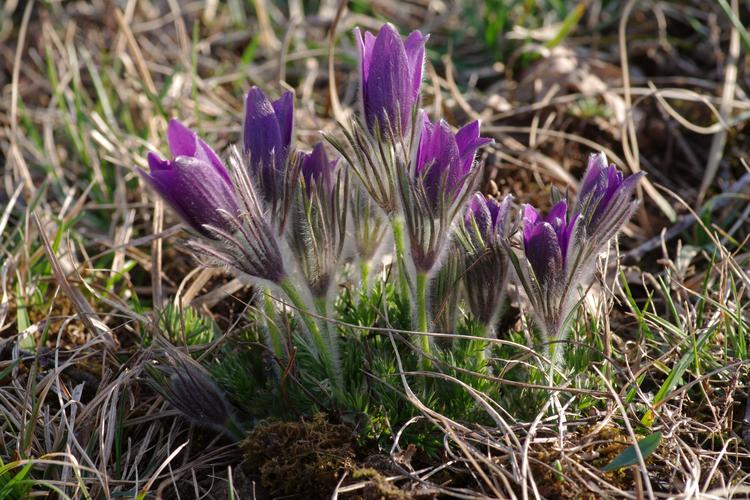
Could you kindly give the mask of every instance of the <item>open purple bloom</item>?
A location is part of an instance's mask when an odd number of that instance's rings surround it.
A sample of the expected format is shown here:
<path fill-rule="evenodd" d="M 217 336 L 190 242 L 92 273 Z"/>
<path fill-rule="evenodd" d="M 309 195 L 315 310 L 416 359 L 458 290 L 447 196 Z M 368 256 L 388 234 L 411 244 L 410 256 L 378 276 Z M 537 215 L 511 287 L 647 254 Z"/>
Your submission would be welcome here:
<path fill-rule="evenodd" d="M 402 207 L 409 235 L 412 261 L 417 271 L 429 273 L 439 258 L 451 233 L 453 222 L 469 197 L 480 171 L 476 166 L 475 157 L 477 148 L 493 140 L 479 137 L 479 122 L 472 122 L 454 133 L 446 122 L 442 120 L 433 124 L 422 110 L 419 141 L 408 168 L 398 171 Z"/>
<path fill-rule="evenodd" d="M 285 263 L 274 228 L 270 223 L 267 213 L 245 166 L 243 155 L 234 146 L 230 151 L 228 160 L 231 167 L 232 183 L 236 197 L 237 208 L 231 217 L 227 217 L 223 226 L 210 228 L 217 241 L 188 241 L 189 246 L 208 261 L 209 265 L 222 265 L 253 280 L 261 280 L 277 284 L 287 277 Z"/>
<path fill-rule="evenodd" d="M 582 223 L 586 229 L 587 235 L 602 240 L 610 239 L 621 225 L 621 221 L 629 219 L 637 203 L 632 197 L 639 180 L 644 174 L 640 172 L 625 178 L 614 164 L 609 164 L 604 153 L 590 155 L 586 172 L 581 185 L 576 211 L 582 213 Z"/>
<path fill-rule="evenodd" d="M 445 197 L 450 203 L 457 197 L 473 169 L 475 163 L 474 159 L 478 148 L 494 141 L 489 138 L 479 137 L 479 122 L 475 121 L 461 128 L 458 132 L 454 133 L 443 119 L 433 125 L 423 110 L 422 115 L 422 127 L 415 160 L 416 174 L 421 177 L 427 198 L 432 203 L 436 205 Z"/>
<path fill-rule="evenodd" d="M 139 169 L 140 174 L 190 227 L 206 237 L 216 238 L 215 234 L 205 226 L 228 228 L 227 218 L 236 214 L 238 210 L 238 203 L 226 168 L 213 150 L 194 133 L 178 121 L 174 119 L 169 122 L 167 136 L 173 160 L 162 160 L 157 154 L 150 152 L 148 158 L 150 169 L 149 173 Z"/>
<path fill-rule="evenodd" d="M 419 103 L 425 52 L 425 44 L 428 37 L 417 31 L 412 32 L 404 42 L 392 24 L 385 24 L 375 37 L 369 32 L 361 33 L 358 27 L 353 31 L 358 45 L 360 61 L 360 97 L 365 121 L 371 132 L 375 131 L 376 125 L 384 136 L 386 131 L 391 131 L 400 136 L 406 136 L 410 129 L 412 109 Z"/>
<path fill-rule="evenodd" d="M 607 249 L 611 240 L 629 219 L 637 206 L 633 193 L 640 174 L 625 178 L 613 165 L 608 165 L 603 154 L 591 156 L 588 168 L 583 180 L 577 205 L 569 221 L 567 217 L 567 202 L 563 200 L 554 205 L 547 216 L 542 216 L 529 204 L 523 209 L 522 261 L 514 254 L 510 254 L 519 279 L 531 303 L 537 323 L 546 339 L 562 340 L 566 333 L 582 291 L 593 273 L 599 254 Z M 558 359 L 561 350 L 550 347 L 554 362 Z"/>
<path fill-rule="evenodd" d="M 308 193 L 315 187 L 322 187 L 325 192 L 329 193 L 333 187 L 334 175 L 339 159 L 329 160 L 329 159 L 322 142 L 318 142 L 310 153 L 302 152 L 299 157 L 301 173 L 304 179 L 304 183 Z"/>

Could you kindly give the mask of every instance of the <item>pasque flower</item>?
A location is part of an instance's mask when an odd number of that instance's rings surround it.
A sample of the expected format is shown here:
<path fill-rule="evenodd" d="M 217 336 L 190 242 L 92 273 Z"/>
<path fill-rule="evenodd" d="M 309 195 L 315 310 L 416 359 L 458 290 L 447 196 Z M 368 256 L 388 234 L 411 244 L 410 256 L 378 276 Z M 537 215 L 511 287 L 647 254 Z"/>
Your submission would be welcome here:
<path fill-rule="evenodd" d="M 476 167 L 475 157 L 477 148 L 492 141 L 479 136 L 479 122 L 474 122 L 465 126 L 455 134 L 443 120 L 433 124 L 424 112 L 419 115 L 419 140 L 408 168 L 399 170 L 400 197 L 408 236 L 411 262 L 416 272 L 416 314 L 419 331 L 425 332 L 429 329 L 427 281 L 448 243 L 453 223 L 474 188 L 480 169 Z M 429 337 L 422 337 L 422 350 L 427 354 L 430 350 Z"/>
<path fill-rule="evenodd" d="M 583 178 L 576 208 L 576 212 L 581 214 L 582 224 L 586 231 L 587 236 L 596 240 L 600 244 L 612 238 L 621 225 L 619 221 L 629 219 L 638 204 L 633 195 L 639 180 L 644 174 L 641 172 L 625 177 L 614 164 L 608 164 L 606 157 L 602 152 L 589 156 L 588 166 Z"/>
<path fill-rule="evenodd" d="M 245 433 L 235 417 L 236 411 L 223 392 L 217 385 L 206 370 L 189 356 L 166 342 L 158 342 L 160 349 L 154 349 L 154 358 L 144 365 L 150 385 L 186 418 L 197 425 L 225 433 L 228 437 L 236 441 L 241 440 Z"/>
<path fill-rule="evenodd" d="M 348 148 L 332 135 L 326 135 L 326 139 L 342 154 L 373 201 L 384 213 L 389 220 L 393 231 L 401 295 L 408 296 L 409 286 L 405 262 L 404 223 L 400 213 L 399 192 L 399 172 L 410 162 L 415 136 L 412 117 L 419 103 L 427 36 L 417 31 L 412 32 L 404 42 L 392 25 L 385 24 L 376 35 L 355 29 L 354 33 L 358 48 L 360 81 L 359 96 L 361 108 L 359 118 L 352 120 L 350 129 L 342 127 Z"/>
<path fill-rule="evenodd" d="M 236 192 L 239 209 L 236 216 L 227 218 L 229 228 L 211 228 L 217 237 L 217 242 L 189 241 L 190 247 L 214 265 L 223 265 L 239 275 L 254 281 L 280 288 L 300 313 L 301 318 L 307 329 L 309 346 L 319 357 L 337 391 L 340 386 L 340 374 L 336 367 L 337 354 L 333 352 L 319 325 L 309 313 L 310 308 L 304 292 L 290 273 L 288 263 L 281 250 L 281 242 L 277 232 L 268 219 L 269 213 L 256 191 L 256 187 L 251 178 L 250 168 L 246 164 L 247 156 L 241 154 L 235 147 L 231 149 L 229 159 L 233 183 Z"/>
<path fill-rule="evenodd" d="M 545 217 L 530 205 L 525 205 L 523 211 L 522 258 L 510 254 L 521 284 L 524 288 L 529 299 L 538 325 L 546 339 L 559 341 L 564 339 L 582 287 L 589 280 L 600 252 L 607 249 L 610 241 L 630 218 L 638 203 L 633 194 L 640 175 L 633 175 L 627 178 L 613 166 L 607 166 L 606 159 L 602 153 L 591 157 L 584 179 L 576 208 L 569 217 L 567 200 L 558 201 Z M 560 350 L 555 351 L 553 346 L 553 360 L 558 359 Z"/>
<path fill-rule="evenodd" d="M 232 183 L 235 189 L 238 208 L 233 216 L 226 217 L 226 224 L 221 227 L 210 227 L 211 231 L 217 242 L 190 241 L 189 245 L 201 255 L 208 258 L 211 264 L 222 265 L 253 280 L 261 280 L 278 285 L 287 278 L 288 274 L 276 234 L 266 217 L 266 212 L 251 180 L 242 156 L 236 149 L 232 147 L 229 158 Z"/>
<path fill-rule="evenodd" d="M 260 190 L 263 200 L 270 208 L 279 231 L 282 232 L 287 220 L 287 213 L 292 199 L 298 173 L 295 163 L 289 161 L 292 148 L 294 125 L 294 96 L 292 92 L 285 92 L 277 101 L 271 102 L 263 91 L 254 85 L 248 92 L 245 102 L 245 113 L 243 127 L 243 150 L 246 156 L 245 163 L 255 184 Z"/>
<path fill-rule="evenodd" d="M 575 214 L 569 222 L 567 218 L 567 203 L 564 199 L 555 204 L 546 216 L 542 216 L 533 206 L 526 204 L 523 209 L 523 237 L 524 251 L 537 282 L 544 286 L 553 285 L 561 280 L 556 279 L 565 271 L 571 239 L 579 214 Z"/>
<path fill-rule="evenodd" d="M 319 186 L 325 192 L 329 194 L 333 187 L 334 175 L 340 159 L 329 160 L 323 143 L 317 142 L 310 153 L 301 152 L 299 157 L 300 169 L 308 195 Z"/>
<path fill-rule="evenodd" d="M 464 260 L 465 254 L 457 243 L 450 243 L 440 263 L 440 267 L 437 272 L 434 272 L 429 284 L 430 288 L 430 310 L 433 323 L 432 330 L 443 333 L 454 333 L 459 315 L 459 302 L 461 278 L 465 271 Z"/>
<path fill-rule="evenodd" d="M 237 215 L 238 205 L 233 188 L 226 168 L 213 150 L 194 133 L 178 121 L 173 119 L 169 123 L 167 137 L 173 160 L 164 160 L 152 152 L 148 152 L 149 173 L 139 169 L 140 174 L 167 203 L 190 227 L 204 236 L 211 238 L 218 237 L 209 227 L 228 228 L 227 216 Z"/>
<path fill-rule="evenodd" d="M 338 169 L 338 159 L 330 160 L 322 143 L 317 143 L 311 153 L 301 152 L 297 159 L 301 173 L 302 187 L 298 192 L 295 212 L 289 237 L 291 246 L 300 264 L 300 268 L 315 299 L 325 300 L 338 267 L 344 244 L 346 231 L 348 192 L 348 177 L 345 172 Z"/>
<path fill-rule="evenodd" d="M 411 245 L 412 258 L 417 272 L 429 272 L 439 257 L 442 249 L 448 238 L 453 219 L 473 189 L 479 170 L 476 166 L 475 158 L 478 148 L 493 141 L 488 138 L 480 137 L 478 120 L 463 127 L 457 132 L 453 132 L 448 124 L 442 120 L 433 124 L 423 110 L 420 115 L 421 131 L 414 159 L 408 170 L 401 173 L 401 198 Z"/>
<path fill-rule="evenodd" d="M 364 288 L 369 288 L 369 278 L 371 262 L 384 240 L 388 227 L 383 213 L 359 186 L 354 186 L 350 205 L 353 230 L 353 236 L 360 267 L 360 279 Z"/>
<path fill-rule="evenodd" d="M 354 32 L 358 47 L 360 62 L 360 97 L 364 119 L 370 131 L 385 136 L 403 136 L 409 134 L 412 111 L 419 103 L 427 36 L 418 31 L 412 32 L 404 42 L 392 24 L 386 24 L 381 27 L 376 37 L 369 32 L 362 34 L 357 27 Z"/>
<path fill-rule="evenodd" d="M 463 223 L 458 234 L 466 253 L 464 279 L 464 287 L 466 291 L 467 302 L 472 313 L 484 327 L 488 335 L 493 335 L 494 323 L 504 304 L 510 265 L 503 243 L 509 236 L 511 229 L 511 206 L 512 198 L 509 194 L 499 202 L 493 198 L 487 198 L 477 191 L 468 204 Z"/>
<path fill-rule="evenodd" d="M 338 159 L 329 160 L 323 143 L 317 143 L 310 153 L 300 152 L 295 160 L 299 165 L 301 185 L 297 192 L 288 240 L 313 301 L 313 306 L 324 320 L 329 317 L 332 285 L 340 264 L 346 236 L 349 192 L 347 171 L 338 169 Z M 333 377 L 340 383 L 340 362 L 336 327 L 325 322 L 320 327 L 321 337 L 316 339 L 319 351 L 324 352 Z"/>

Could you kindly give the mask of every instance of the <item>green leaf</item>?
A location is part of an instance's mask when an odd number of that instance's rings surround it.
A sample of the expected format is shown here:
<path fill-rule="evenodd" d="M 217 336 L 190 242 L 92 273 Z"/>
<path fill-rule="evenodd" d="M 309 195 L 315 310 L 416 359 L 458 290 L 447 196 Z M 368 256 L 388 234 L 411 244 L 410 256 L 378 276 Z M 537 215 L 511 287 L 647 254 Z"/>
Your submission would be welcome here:
<path fill-rule="evenodd" d="M 632 445 L 624 450 L 607 465 L 601 469 L 604 472 L 611 472 L 621 468 L 637 464 L 639 461 L 635 446 Z M 656 432 L 640 440 L 637 445 L 644 460 L 656 450 L 661 440 L 661 433 Z"/>

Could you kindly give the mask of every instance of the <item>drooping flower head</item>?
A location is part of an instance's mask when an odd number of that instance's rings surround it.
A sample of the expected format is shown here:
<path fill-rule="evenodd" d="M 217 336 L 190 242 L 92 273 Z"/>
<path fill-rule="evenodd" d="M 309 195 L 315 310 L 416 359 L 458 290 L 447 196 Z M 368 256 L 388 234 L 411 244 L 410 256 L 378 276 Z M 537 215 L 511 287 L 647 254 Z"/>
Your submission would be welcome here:
<path fill-rule="evenodd" d="M 139 169 L 139 173 L 190 227 L 204 236 L 215 239 L 216 235 L 207 226 L 227 228 L 227 216 L 234 216 L 238 210 L 238 205 L 229 175 L 225 167 L 214 151 L 194 133 L 174 118 L 169 123 L 167 137 L 173 160 L 165 160 L 152 152 L 148 152 L 149 173 Z"/>
<path fill-rule="evenodd" d="M 384 24 L 376 36 L 368 32 L 361 33 L 358 27 L 353 31 L 358 45 L 360 63 L 360 97 L 364 119 L 371 132 L 375 132 L 376 126 L 382 136 L 394 135 L 403 137 L 409 133 L 412 111 L 419 102 L 427 36 L 418 31 L 413 31 L 404 42 L 392 24 Z"/>
<path fill-rule="evenodd" d="M 248 172 L 243 155 L 234 146 L 229 153 L 228 160 L 231 166 L 232 184 L 235 190 L 238 209 L 235 216 L 227 217 L 225 227 L 211 229 L 218 239 L 209 243 L 198 241 L 189 241 L 188 245 L 197 253 L 207 259 L 209 264 L 225 266 L 237 274 L 245 276 L 254 281 L 258 280 L 278 284 L 287 277 L 285 261 L 281 251 L 277 235 Z"/>
<path fill-rule="evenodd" d="M 608 164 L 606 157 L 602 152 L 589 156 L 588 166 L 581 185 L 576 211 L 581 213 L 582 223 L 586 229 L 587 236 L 602 241 L 607 240 L 613 236 L 621 225 L 621 221 L 629 219 L 638 203 L 632 196 L 639 180 L 645 174 L 641 172 L 625 177 L 614 164 Z"/>
<path fill-rule="evenodd" d="M 570 244 L 579 214 L 575 214 L 569 222 L 567 215 L 567 203 L 564 199 L 555 204 L 546 216 L 542 216 L 533 206 L 525 204 L 523 214 L 523 241 L 525 254 L 538 281 L 547 284 L 554 280 L 555 276 L 563 274 L 565 270 Z"/>
<path fill-rule="evenodd" d="M 317 142 L 310 153 L 304 152 L 299 154 L 300 169 L 308 195 L 313 188 L 322 187 L 325 192 L 330 192 L 333 187 L 334 176 L 339 160 L 340 159 L 329 160 L 324 146 L 322 142 Z"/>
<path fill-rule="evenodd" d="M 197 425 L 223 432 L 232 439 L 241 440 L 245 434 L 236 419 L 236 410 L 206 370 L 189 356 L 165 341 L 156 340 L 159 348 L 152 351 L 154 358 L 144 365 L 147 381 L 167 401 L 185 417 Z"/>
<path fill-rule="evenodd" d="M 415 160 L 416 174 L 421 178 L 428 200 L 435 205 L 439 204 L 441 198 L 445 198 L 448 202 L 452 202 L 458 196 L 475 165 L 475 158 L 478 148 L 494 141 L 489 138 L 480 137 L 478 121 L 471 122 L 454 133 L 445 121 L 441 120 L 433 124 L 423 110 L 421 114 L 422 127 Z"/>

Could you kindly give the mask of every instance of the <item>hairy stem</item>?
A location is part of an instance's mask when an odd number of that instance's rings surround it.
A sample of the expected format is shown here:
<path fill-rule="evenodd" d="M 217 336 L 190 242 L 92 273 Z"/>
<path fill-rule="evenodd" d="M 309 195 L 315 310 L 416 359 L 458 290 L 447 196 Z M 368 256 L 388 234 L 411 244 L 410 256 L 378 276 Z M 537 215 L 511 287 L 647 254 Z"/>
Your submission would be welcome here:
<path fill-rule="evenodd" d="M 323 364 L 329 378 L 334 386 L 334 391 L 337 398 L 341 396 L 341 377 L 334 362 L 333 354 L 330 349 L 329 344 L 323 334 L 318 324 L 310 313 L 308 305 L 290 278 L 284 278 L 279 285 L 291 302 L 293 306 L 297 308 L 301 318 L 311 335 L 315 349 Z"/>
<path fill-rule="evenodd" d="M 369 283 L 370 263 L 368 260 L 362 259 L 359 266 L 360 274 L 360 281 L 362 290 L 366 291 L 369 290 Z"/>
<path fill-rule="evenodd" d="M 274 306 L 274 301 L 270 289 L 265 288 L 263 292 L 264 296 L 264 310 L 266 318 L 266 325 L 269 336 L 269 344 L 274 354 L 278 359 L 282 360 L 286 359 L 286 354 L 280 331 L 275 322 L 276 312 Z"/>
<path fill-rule="evenodd" d="M 403 218 L 396 216 L 392 216 L 391 223 L 393 232 L 396 258 L 399 274 L 399 286 L 400 292 L 404 299 L 408 300 L 410 296 L 410 292 L 409 281 L 406 264 L 406 251 L 405 242 L 404 223 Z"/>
<path fill-rule="evenodd" d="M 417 314 L 418 323 L 417 328 L 419 332 L 426 333 L 429 329 L 428 320 L 427 297 L 427 288 L 428 278 L 427 273 L 421 272 L 416 275 L 416 292 Z M 420 335 L 420 344 L 424 355 L 429 355 L 431 351 L 431 346 L 430 337 L 426 335 Z M 430 360 L 423 356 L 423 368 L 430 368 Z"/>
<path fill-rule="evenodd" d="M 338 343 L 336 327 L 334 323 L 327 321 L 330 317 L 329 312 L 328 301 L 326 296 L 314 297 L 314 304 L 319 316 L 323 318 L 322 331 L 328 346 L 328 351 L 333 362 L 333 366 L 337 368 L 334 373 L 339 387 L 343 387 L 343 380 L 340 368 L 340 352 Z"/>

